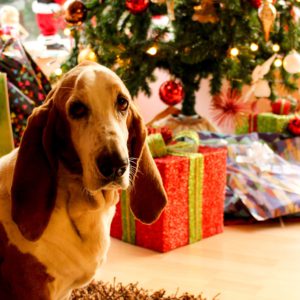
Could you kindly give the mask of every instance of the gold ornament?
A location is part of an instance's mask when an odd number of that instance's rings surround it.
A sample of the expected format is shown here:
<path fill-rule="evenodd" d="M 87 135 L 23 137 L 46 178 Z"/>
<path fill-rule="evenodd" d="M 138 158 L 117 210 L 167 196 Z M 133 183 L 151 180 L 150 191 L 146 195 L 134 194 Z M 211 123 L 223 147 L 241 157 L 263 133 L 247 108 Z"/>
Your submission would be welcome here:
<path fill-rule="evenodd" d="M 166 0 L 168 14 L 170 21 L 175 21 L 175 13 L 174 8 L 175 4 L 174 1 L 176 0 Z"/>
<path fill-rule="evenodd" d="M 166 2 L 166 0 L 151 0 L 152 3 L 158 4 L 162 4 Z"/>
<path fill-rule="evenodd" d="M 265 41 L 268 41 L 269 40 L 270 32 L 271 30 L 276 17 L 276 9 L 272 3 L 272 0 L 264 0 L 262 5 L 259 7 L 258 11 L 258 15 L 261 21 L 263 27 L 264 33 Z"/>
<path fill-rule="evenodd" d="M 194 6 L 194 13 L 192 17 L 192 20 L 195 21 L 202 23 L 215 23 L 219 21 L 219 18 L 216 13 L 214 5 L 215 0 L 202 0 L 201 4 L 196 6 Z"/>
<path fill-rule="evenodd" d="M 87 60 L 90 61 L 97 62 L 97 57 L 94 51 L 89 47 L 83 49 L 79 52 L 78 59 L 78 63 L 80 63 Z"/>

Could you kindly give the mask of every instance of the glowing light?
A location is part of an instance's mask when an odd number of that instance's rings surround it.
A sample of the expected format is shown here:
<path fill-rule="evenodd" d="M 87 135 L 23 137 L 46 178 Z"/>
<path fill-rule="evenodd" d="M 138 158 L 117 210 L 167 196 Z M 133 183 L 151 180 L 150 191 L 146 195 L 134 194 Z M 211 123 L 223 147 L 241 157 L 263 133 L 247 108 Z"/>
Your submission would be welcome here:
<path fill-rule="evenodd" d="M 239 53 L 239 49 L 237 48 L 233 48 L 230 50 L 230 54 L 233 56 L 237 56 Z"/>
<path fill-rule="evenodd" d="M 88 55 L 88 60 L 93 61 L 97 60 L 96 59 L 96 55 L 92 50 Z"/>
<path fill-rule="evenodd" d="M 276 67 L 281 67 L 282 65 L 282 59 L 281 58 L 277 58 L 276 60 L 275 58 L 274 65 Z"/>
<path fill-rule="evenodd" d="M 272 47 L 272 49 L 274 52 L 278 52 L 280 50 L 280 46 L 278 44 L 274 44 Z"/>
<path fill-rule="evenodd" d="M 63 32 L 65 36 L 70 36 L 71 34 L 71 30 L 69 28 L 65 28 Z"/>
<path fill-rule="evenodd" d="M 55 71 L 55 73 L 57 76 L 61 76 L 63 72 L 61 68 L 57 68 Z"/>
<path fill-rule="evenodd" d="M 251 43 L 250 48 L 250 50 L 254 52 L 258 50 L 259 46 L 257 44 L 253 43 Z"/>
<path fill-rule="evenodd" d="M 154 46 L 150 47 L 146 52 L 148 52 L 146 53 L 153 56 L 157 54 L 157 50 L 158 50 L 156 46 Z"/>

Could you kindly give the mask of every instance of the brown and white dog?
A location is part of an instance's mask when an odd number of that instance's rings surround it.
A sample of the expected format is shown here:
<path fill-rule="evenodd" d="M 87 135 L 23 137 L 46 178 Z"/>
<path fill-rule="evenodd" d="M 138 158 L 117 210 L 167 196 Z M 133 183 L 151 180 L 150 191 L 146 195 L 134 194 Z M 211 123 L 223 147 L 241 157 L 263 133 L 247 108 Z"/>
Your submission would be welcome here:
<path fill-rule="evenodd" d="M 83 63 L 67 73 L 58 85 L 50 92 L 46 101 L 41 107 L 35 109 L 29 120 L 20 147 L 0 159 L 0 300 L 67 300 L 73 289 L 89 283 L 106 256 L 110 242 L 110 226 L 118 198 L 118 190 L 130 187 L 131 199 L 131 208 L 136 217 L 146 223 L 152 223 L 158 216 L 167 202 L 161 179 L 145 142 L 146 129 L 138 113 L 124 84 L 116 74 L 106 68 L 95 63 Z"/>

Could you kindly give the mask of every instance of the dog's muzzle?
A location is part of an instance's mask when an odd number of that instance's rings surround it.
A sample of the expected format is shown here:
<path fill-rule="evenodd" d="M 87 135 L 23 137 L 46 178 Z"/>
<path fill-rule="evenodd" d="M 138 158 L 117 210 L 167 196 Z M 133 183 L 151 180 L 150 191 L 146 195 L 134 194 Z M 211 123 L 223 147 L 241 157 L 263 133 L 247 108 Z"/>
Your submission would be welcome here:
<path fill-rule="evenodd" d="M 97 162 L 98 169 L 102 176 L 111 181 L 115 180 L 121 177 L 126 171 L 129 163 L 127 158 L 123 158 L 118 152 L 111 152 L 113 153 L 108 153 L 102 154 L 98 157 Z"/>

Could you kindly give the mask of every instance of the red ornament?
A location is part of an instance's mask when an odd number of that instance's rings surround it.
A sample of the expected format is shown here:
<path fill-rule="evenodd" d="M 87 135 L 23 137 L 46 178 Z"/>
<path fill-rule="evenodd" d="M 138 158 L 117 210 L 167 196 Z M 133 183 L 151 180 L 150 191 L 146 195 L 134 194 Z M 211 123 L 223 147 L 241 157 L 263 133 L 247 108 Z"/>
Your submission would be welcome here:
<path fill-rule="evenodd" d="M 214 95 L 212 99 L 212 105 L 211 109 L 213 114 L 213 119 L 217 124 L 221 126 L 225 126 L 233 130 L 240 118 L 242 116 L 251 112 L 251 103 L 248 102 L 244 102 L 240 92 L 236 89 L 228 88 L 226 92 Z"/>
<path fill-rule="evenodd" d="M 249 1 L 251 5 L 252 6 L 257 9 L 261 6 L 262 2 L 262 0 L 251 0 Z M 273 2 L 274 5 L 276 2 L 276 0 L 271 1 Z"/>
<path fill-rule="evenodd" d="M 288 128 L 288 129 L 292 134 L 296 136 L 300 136 L 300 117 L 298 116 L 295 117 L 289 121 Z"/>
<path fill-rule="evenodd" d="M 79 25 L 84 22 L 87 16 L 87 9 L 85 5 L 82 1 L 78 0 L 73 0 L 75 1 L 70 2 L 65 12 L 65 21 L 70 24 L 75 25 Z"/>
<path fill-rule="evenodd" d="M 183 100 L 184 96 L 184 92 L 182 84 L 178 81 L 174 80 L 170 80 L 165 82 L 160 86 L 159 93 L 159 95 L 162 101 L 168 105 L 175 105 L 179 103 Z"/>
<path fill-rule="evenodd" d="M 126 0 L 125 5 L 128 10 L 133 14 L 137 14 L 141 13 L 147 9 L 149 5 L 149 0 Z"/>

